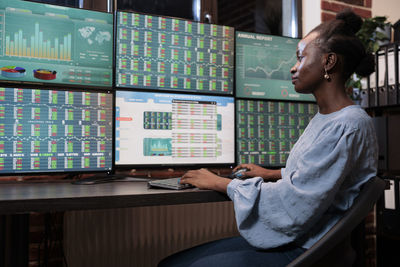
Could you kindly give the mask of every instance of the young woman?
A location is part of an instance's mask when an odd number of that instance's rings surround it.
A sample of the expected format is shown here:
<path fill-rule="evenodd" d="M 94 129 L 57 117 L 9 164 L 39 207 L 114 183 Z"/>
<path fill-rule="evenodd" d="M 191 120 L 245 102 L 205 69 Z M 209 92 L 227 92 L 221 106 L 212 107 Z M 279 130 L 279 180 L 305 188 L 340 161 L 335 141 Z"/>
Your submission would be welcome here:
<path fill-rule="evenodd" d="M 341 217 L 344 212 L 351 206 L 359 191 L 362 184 L 377 174 L 377 147 L 374 129 L 370 118 L 363 109 L 353 103 L 346 93 L 345 82 L 354 72 L 365 77 L 374 71 L 374 60 L 372 55 L 367 54 L 361 42 L 354 35 L 361 27 L 362 19 L 351 11 L 347 10 L 337 15 L 336 19 L 319 25 L 300 41 L 297 48 L 297 62 L 291 69 L 293 85 L 298 93 L 312 93 L 315 97 L 319 111 L 311 121 L 291 151 L 284 169 L 276 170 L 268 170 L 253 164 L 241 164 L 235 168 L 247 168 L 246 180 L 221 178 L 205 169 L 189 171 L 181 178 L 181 183 L 188 183 L 202 189 L 211 189 L 227 193 L 233 202 L 240 237 L 229 238 L 205 244 L 171 256 L 161 262 L 159 266 L 285 266 L 320 239 Z"/>

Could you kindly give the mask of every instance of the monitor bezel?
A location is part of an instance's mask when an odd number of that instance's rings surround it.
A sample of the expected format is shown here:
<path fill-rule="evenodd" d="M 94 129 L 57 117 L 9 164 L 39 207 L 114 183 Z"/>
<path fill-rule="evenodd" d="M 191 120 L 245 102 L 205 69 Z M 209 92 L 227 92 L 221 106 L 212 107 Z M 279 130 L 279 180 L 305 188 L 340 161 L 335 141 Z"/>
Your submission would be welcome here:
<path fill-rule="evenodd" d="M 30 176 L 35 177 L 55 175 L 60 176 L 64 175 L 69 178 L 78 177 L 82 175 L 99 174 L 111 175 L 115 173 L 115 163 L 114 165 L 115 149 L 114 141 L 115 135 L 115 110 L 114 103 L 115 93 L 113 90 L 109 89 L 105 91 L 104 89 L 98 89 L 96 90 L 92 88 L 83 89 L 81 88 L 69 88 L 65 87 L 61 88 L 57 88 L 49 86 L 42 87 L 32 88 L 32 86 L 14 87 L 8 86 L 5 88 L 17 88 L 35 90 L 44 90 L 51 91 L 49 90 L 61 91 L 84 92 L 99 93 L 103 93 L 110 94 L 112 99 L 112 109 L 111 107 L 112 114 L 111 118 L 112 130 L 112 137 L 113 143 L 111 147 L 111 164 L 109 169 L 99 170 L 92 170 L 94 169 L 86 170 L 84 169 L 67 171 L 59 170 L 55 171 L 51 170 L 51 171 L 40 170 L 38 171 L 32 170 L 20 172 L 0 172 L 0 178 L 5 176 L 12 177 L 20 176 L 23 177 L 28 177 Z"/>
<path fill-rule="evenodd" d="M 147 164 L 143 163 L 131 164 L 117 164 L 115 158 L 114 159 L 114 165 L 116 170 L 139 169 L 147 169 L 152 168 L 156 169 L 169 168 L 206 168 L 210 167 L 233 168 L 233 166 L 236 166 L 236 129 L 234 126 L 233 131 L 233 150 L 235 154 L 232 162 L 212 163 L 167 163 L 151 163 Z M 116 118 L 115 111 L 117 106 L 116 103 L 117 93 L 118 91 L 125 92 L 152 93 L 163 94 L 174 94 L 189 95 L 188 93 L 180 92 L 168 92 L 153 90 L 149 91 L 135 90 L 120 90 L 115 90 L 113 107 L 114 105 L 114 132 L 113 136 L 116 137 L 116 124 L 115 122 Z M 203 95 L 211 97 L 223 97 L 232 98 L 233 102 L 233 123 L 236 124 L 236 98 L 233 96 L 221 95 L 199 94 L 192 94 L 195 95 Z M 116 153 L 116 148 L 115 141 L 114 139 L 114 158 Z"/>
<path fill-rule="evenodd" d="M 114 50 L 115 42 L 114 44 L 115 39 L 114 32 L 116 27 L 114 21 L 114 16 L 113 12 L 109 12 L 96 10 L 85 8 L 81 8 L 63 5 L 58 4 L 38 2 L 33 0 L 18 0 L 24 2 L 29 2 L 34 4 L 43 5 L 48 5 L 65 8 L 77 10 L 81 10 L 98 13 L 107 14 L 111 14 L 113 23 L 112 26 L 112 34 L 113 32 L 112 40 L 112 44 L 113 48 L 111 58 L 112 56 L 112 61 L 111 65 L 113 66 L 111 72 L 112 76 L 111 79 L 111 83 L 108 85 L 90 85 L 81 83 L 77 84 L 59 83 L 32 81 L 5 80 L 0 77 L 0 87 L 8 87 L 12 85 L 16 87 L 33 87 L 37 86 L 41 88 L 52 87 L 62 90 L 68 87 L 73 88 L 78 90 L 83 87 L 88 89 L 99 90 L 110 90 L 110 88 L 114 88 L 114 73 L 115 67 L 114 69 L 115 57 Z"/>

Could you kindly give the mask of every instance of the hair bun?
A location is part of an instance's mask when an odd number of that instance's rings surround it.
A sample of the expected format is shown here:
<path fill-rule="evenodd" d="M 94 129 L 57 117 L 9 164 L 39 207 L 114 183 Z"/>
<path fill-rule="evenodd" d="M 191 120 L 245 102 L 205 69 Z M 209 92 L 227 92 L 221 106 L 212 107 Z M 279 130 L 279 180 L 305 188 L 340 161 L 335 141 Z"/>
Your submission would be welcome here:
<path fill-rule="evenodd" d="M 343 20 L 345 23 L 345 28 L 348 29 L 349 33 L 350 34 L 354 34 L 358 32 L 361 28 L 363 21 L 361 17 L 353 12 L 351 9 L 345 9 L 345 10 L 341 12 L 336 15 L 336 19 L 341 20 Z"/>
<path fill-rule="evenodd" d="M 370 54 L 367 54 L 363 57 L 358 65 L 355 70 L 355 73 L 363 77 L 366 77 L 373 73 L 375 70 L 375 59 L 374 55 L 369 53 Z"/>

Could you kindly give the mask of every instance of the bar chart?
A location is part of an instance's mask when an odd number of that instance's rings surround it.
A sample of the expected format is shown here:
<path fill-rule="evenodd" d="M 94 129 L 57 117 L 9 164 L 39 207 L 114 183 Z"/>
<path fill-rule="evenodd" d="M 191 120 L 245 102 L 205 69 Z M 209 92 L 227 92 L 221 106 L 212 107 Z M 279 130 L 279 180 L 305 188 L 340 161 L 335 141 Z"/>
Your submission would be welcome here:
<path fill-rule="evenodd" d="M 72 84 L 76 85 L 110 87 L 112 82 L 113 18 L 112 14 L 69 8 L 60 8 L 56 6 L 25 1 L 0 1 L 0 80 L 12 80 L 18 82 L 34 82 L 58 84 Z"/>
<path fill-rule="evenodd" d="M 70 61 L 71 59 L 72 34 L 68 33 L 61 38 L 55 37 L 51 39 L 45 39 L 44 32 L 40 28 L 39 23 L 34 23 L 34 33 L 30 36 L 22 30 L 20 29 L 12 34 L 5 35 L 5 56 L 11 56 L 24 57 L 45 59 L 58 60 Z"/>

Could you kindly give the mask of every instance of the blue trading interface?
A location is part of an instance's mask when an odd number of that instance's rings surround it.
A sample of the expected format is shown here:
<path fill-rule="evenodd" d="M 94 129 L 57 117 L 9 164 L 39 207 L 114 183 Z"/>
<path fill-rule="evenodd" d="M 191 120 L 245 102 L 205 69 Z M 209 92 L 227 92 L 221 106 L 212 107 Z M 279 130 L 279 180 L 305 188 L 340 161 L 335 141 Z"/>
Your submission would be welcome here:
<path fill-rule="evenodd" d="M 234 29 L 231 27 L 187 21 L 178 19 L 123 12 L 117 12 L 116 85 L 119 87 L 170 90 L 191 91 L 225 94 L 233 94 L 234 58 Z"/>
<path fill-rule="evenodd" d="M 318 109 L 316 103 L 287 102 L 279 101 L 247 100 L 236 100 L 236 127 L 237 157 L 238 163 L 253 163 L 265 166 L 269 166 L 273 167 L 284 166 L 291 149 L 305 129 L 309 122 L 316 113 Z"/>
<path fill-rule="evenodd" d="M 110 170 L 112 166 L 112 94 L 92 92 L 64 91 L 12 88 L 0 88 L 0 173 L 63 172 L 86 171 L 103 171 Z"/>

